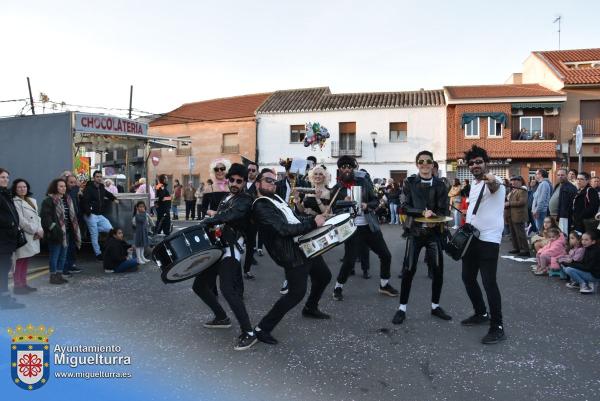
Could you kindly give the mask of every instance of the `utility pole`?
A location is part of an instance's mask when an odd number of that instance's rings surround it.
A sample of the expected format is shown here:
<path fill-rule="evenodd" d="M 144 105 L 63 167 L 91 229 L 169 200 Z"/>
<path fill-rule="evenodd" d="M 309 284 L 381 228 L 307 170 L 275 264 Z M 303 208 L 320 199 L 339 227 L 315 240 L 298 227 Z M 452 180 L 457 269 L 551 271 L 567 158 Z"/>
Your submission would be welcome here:
<path fill-rule="evenodd" d="M 35 115 L 34 103 L 32 93 L 30 82 L 30 78 L 28 76 L 27 78 L 28 88 L 29 92 L 30 102 L 31 103 L 32 115 Z"/>
<path fill-rule="evenodd" d="M 133 118 L 132 117 L 132 99 L 133 89 L 133 85 L 131 85 L 130 87 L 130 91 L 129 108 L 129 119 Z"/>
<path fill-rule="evenodd" d="M 559 15 L 553 22 L 553 23 L 557 23 L 558 21 L 558 50 L 560 50 L 561 46 L 561 22 L 562 16 Z"/>

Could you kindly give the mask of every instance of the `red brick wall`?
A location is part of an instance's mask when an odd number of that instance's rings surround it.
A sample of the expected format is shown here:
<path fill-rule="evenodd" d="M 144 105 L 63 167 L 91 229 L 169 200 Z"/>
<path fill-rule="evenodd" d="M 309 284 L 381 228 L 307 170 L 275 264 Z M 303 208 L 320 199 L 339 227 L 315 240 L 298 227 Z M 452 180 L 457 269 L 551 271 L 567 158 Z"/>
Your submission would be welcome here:
<path fill-rule="evenodd" d="M 500 104 L 463 104 L 447 106 L 447 129 L 448 133 L 447 160 L 456 160 L 463 157 L 465 151 L 475 144 L 486 149 L 491 158 L 496 159 L 510 158 L 515 159 L 537 159 L 541 158 L 556 159 L 556 141 L 511 141 L 512 132 L 510 123 L 511 117 L 511 103 L 502 103 Z M 508 116 L 507 125 L 504 129 L 502 138 L 488 138 L 488 129 L 487 118 L 480 118 L 480 137 L 474 139 L 466 138 L 461 123 L 463 113 L 477 113 L 480 112 L 503 112 Z"/>

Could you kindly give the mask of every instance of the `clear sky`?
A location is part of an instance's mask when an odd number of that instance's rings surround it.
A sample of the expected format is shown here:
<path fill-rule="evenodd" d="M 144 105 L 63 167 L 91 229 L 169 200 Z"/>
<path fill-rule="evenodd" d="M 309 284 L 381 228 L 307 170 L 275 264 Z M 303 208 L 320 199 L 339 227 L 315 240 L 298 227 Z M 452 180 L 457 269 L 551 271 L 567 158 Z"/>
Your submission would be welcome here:
<path fill-rule="evenodd" d="M 2 0 L 0 15 L 1 66 L 0 71 L 0 100 L 27 98 L 26 76 L 31 77 L 35 101 L 42 91 L 53 101 L 79 105 L 94 105 L 118 108 L 128 108 L 129 85 L 134 85 L 133 108 L 156 113 L 166 112 L 184 103 L 206 99 L 301 87 L 329 86 L 333 92 L 352 92 L 433 89 L 448 85 L 503 83 L 510 73 L 519 71 L 524 60 L 532 50 L 552 50 L 558 48 L 557 24 L 552 23 L 556 16 L 563 15 L 561 49 L 600 47 L 600 2 L 587 0 L 499 1 L 382 1 L 303 0 L 137 1 L 126 0 L 80 1 Z M 26 103 L 0 103 L 0 116 L 17 114 Z M 123 116 L 122 111 L 111 112 Z"/>

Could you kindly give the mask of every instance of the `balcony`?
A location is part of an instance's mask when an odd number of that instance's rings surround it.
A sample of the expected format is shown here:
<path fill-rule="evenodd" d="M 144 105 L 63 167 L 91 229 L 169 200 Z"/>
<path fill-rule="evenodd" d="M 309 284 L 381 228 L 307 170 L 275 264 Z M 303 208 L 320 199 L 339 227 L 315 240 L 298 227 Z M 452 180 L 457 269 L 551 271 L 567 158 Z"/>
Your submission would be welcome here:
<path fill-rule="evenodd" d="M 511 140 L 515 141 L 520 140 L 556 140 L 560 139 L 560 121 L 558 117 L 548 117 L 544 116 L 543 121 L 542 130 L 535 130 L 527 133 L 525 139 L 521 138 L 520 127 L 520 121 L 518 117 L 513 117 L 512 122 L 512 129 Z"/>
<path fill-rule="evenodd" d="M 231 145 L 227 146 L 223 145 L 221 147 L 221 153 L 226 154 L 232 154 L 239 153 L 239 145 Z"/>
<path fill-rule="evenodd" d="M 579 120 L 576 125 L 582 125 L 583 131 L 583 137 L 600 137 L 600 119 L 587 119 L 585 120 Z M 572 131 L 575 132 L 575 127 Z"/>
<path fill-rule="evenodd" d="M 333 141 L 331 144 L 331 157 L 337 158 L 343 156 L 362 157 L 362 141 L 357 141 L 353 144 L 346 144 L 344 143 L 340 144 L 339 142 Z"/>

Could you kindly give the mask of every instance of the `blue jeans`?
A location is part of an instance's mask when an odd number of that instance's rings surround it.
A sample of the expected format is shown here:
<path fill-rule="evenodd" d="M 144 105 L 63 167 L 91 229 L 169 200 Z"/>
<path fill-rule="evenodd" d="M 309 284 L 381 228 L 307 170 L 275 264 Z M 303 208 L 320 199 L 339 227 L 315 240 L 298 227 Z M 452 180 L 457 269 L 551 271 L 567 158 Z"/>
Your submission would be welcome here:
<path fill-rule="evenodd" d="M 69 234 L 67 252 L 63 272 L 68 272 L 73 268 L 75 264 L 77 247 L 73 236 Z"/>
<path fill-rule="evenodd" d="M 113 228 L 111 224 L 107 218 L 102 215 L 91 214 L 88 216 L 84 216 L 85 221 L 87 225 L 90 234 L 90 238 L 94 252 L 96 256 L 100 255 L 101 253 L 100 247 L 98 241 L 98 236 L 99 232 L 109 232 Z"/>
<path fill-rule="evenodd" d="M 178 216 L 178 205 L 172 204 L 171 209 L 172 213 L 174 218 Z"/>
<path fill-rule="evenodd" d="M 62 273 L 65 263 L 68 248 L 61 243 L 48 243 L 49 253 L 49 267 L 50 273 Z"/>
<path fill-rule="evenodd" d="M 593 282 L 599 282 L 600 279 L 596 278 L 589 272 L 584 271 L 571 267 L 564 267 L 564 271 L 567 275 L 571 277 L 572 280 L 580 284 L 588 283 Z"/>
<path fill-rule="evenodd" d="M 542 235 L 543 231 L 543 223 L 546 216 L 546 212 L 545 211 L 543 212 L 538 212 L 537 217 L 535 220 L 535 224 L 539 235 Z"/>
<path fill-rule="evenodd" d="M 136 269 L 138 265 L 138 262 L 136 258 L 131 258 L 133 259 L 128 259 L 124 261 L 117 267 L 114 270 L 115 273 L 123 273 L 128 271 L 132 271 Z"/>
<path fill-rule="evenodd" d="M 398 224 L 398 213 L 397 208 L 398 210 L 398 204 L 394 203 L 390 203 L 389 205 L 390 209 L 391 219 L 390 223 L 393 224 Z"/>

